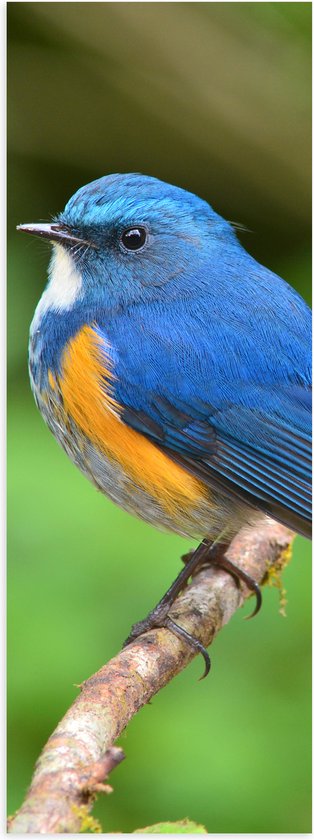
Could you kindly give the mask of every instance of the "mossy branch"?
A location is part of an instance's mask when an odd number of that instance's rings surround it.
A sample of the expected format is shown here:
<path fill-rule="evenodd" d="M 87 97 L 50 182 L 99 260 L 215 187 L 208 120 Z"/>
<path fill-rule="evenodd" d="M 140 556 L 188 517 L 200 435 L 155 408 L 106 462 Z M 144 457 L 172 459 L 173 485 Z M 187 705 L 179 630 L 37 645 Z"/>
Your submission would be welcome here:
<path fill-rule="evenodd" d="M 37 762 L 31 785 L 21 808 L 9 821 L 8 832 L 13 833 L 74 833 L 87 830 L 84 826 L 97 793 L 111 791 L 104 782 L 108 775 L 123 758 L 123 751 L 113 745 L 130 720 L 151 698 L 183 669 L 196 654 L 192 649 L 166 629 L 155 629 L 144 634 L 82 684 L 80 693 L 49 739 Z M 188 587 L 177 599 L 171 611 L 171 616 L 206 647 L 211 644 L 217 633 L 250 594 L 246 587 L 239 588 L 230 574 L 215 568 L 207 567 L 197 573 Z M 241 567 L 258 582 L 264 582 L 272 569 L 280 570 L 289 559 L 293 533 L 283 526 L 264 518 L 258 527 L 242 529 L 230 545 L 227 555 L 231 561 Z"/>

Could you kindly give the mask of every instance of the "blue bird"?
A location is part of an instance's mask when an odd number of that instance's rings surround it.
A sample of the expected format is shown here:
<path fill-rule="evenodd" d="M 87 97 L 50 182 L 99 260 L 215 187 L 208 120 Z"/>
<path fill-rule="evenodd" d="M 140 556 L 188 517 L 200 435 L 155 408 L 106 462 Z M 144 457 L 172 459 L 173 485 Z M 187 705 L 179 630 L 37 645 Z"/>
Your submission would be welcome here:
<path fill-rule="evenodd" d="M 226 545 L 244 523 L 256 522 L 263 512 L 309 538 L 311 523 L 311 317 L 306 303 L 285 281 L 256 262 L 242 247 L 233 228 L 204 201 L 184 190 L 140 174 L 119 174 L 102 177 L 78 190 L 52 224 L 20 224 L 19 229 L 48 239 L 53 245 L 48 284 L 36 309 L 30 332 L 29 371 L 35 399 L 44 419 L 71 459 L 94 484 L 122 507 L 159 527 L 204 540 L 194 554 L 198 563 L 213 543 Z"/>

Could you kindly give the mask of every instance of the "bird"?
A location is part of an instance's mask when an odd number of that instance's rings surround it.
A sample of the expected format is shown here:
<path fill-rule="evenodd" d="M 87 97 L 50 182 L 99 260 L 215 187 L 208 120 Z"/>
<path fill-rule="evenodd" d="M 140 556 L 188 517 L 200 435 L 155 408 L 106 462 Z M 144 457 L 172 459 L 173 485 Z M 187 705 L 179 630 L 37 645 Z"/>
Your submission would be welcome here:
<path fill-rule="evenodd" d="M 289 284 L 255 260 L 239 242 L 235 226 L 221 217 L 206 201 L 185 189 L 139 173 L 105 175 L 80 188 L 51 222 L 19 224 L 18 230 L 48 240 L 52 247 L 47 286 L 39 302 L 30 328 L 29 365 L 31 388 L 42 417 L 69 457 L 96 487 L 124 509 L 158 527 L 200 540 L 199 546 L 148 619 L 135 625 L 128 642 L 151 626 L 165 626 L 183 637 L 203 653 L 208 671 L 211 661 L 201 645 L 168 617 L 169 608 L 194 568 L 206 560 L 219 563 L 248 584 L 262 603 L 258 584 L 224 558 L 226 547 L 243 524 L 254 524 L 265 514 L 310 539 L 311 529 L 311 318 L 307 304 Z"/>

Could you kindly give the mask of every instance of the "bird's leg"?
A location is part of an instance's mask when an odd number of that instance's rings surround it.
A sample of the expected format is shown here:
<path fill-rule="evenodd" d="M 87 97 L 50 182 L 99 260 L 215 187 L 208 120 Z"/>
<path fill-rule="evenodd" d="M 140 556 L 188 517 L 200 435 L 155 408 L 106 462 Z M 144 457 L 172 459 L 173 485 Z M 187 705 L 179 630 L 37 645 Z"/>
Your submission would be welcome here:
<path fill-rule="evenodd" d="M 145 619 L 133 625 L 130 633 L 124 644 L 124 647 L 136 640 L 142 634 L 153 628 L 160 627 L 164 627 L 170 630 L 176 635 L 183 639 L 192 647 L 202 654 L 205 661 L 205 671 L 203 677 L 207 675 L 210 669 L 210 659 L 206 649 L 202 644 L 185 630 L 175 623 L 168 615 L 169 611 L 175 600 L 187 583 L 194 571 L 206 561 L 208 552 L 210 549 L 210 544 L 207 540 L 203 540 L 202 542 L 192 554 L 186 564 L 157 605 L 148 615 Z"/>
<path fill-rule="evenodd" d="M 262 599 L 260 587 L 249 575 L 225 556 L 229 544 L 216 542 L 212 544 L 206 539 L 192 552 L 183 556 L 185 566 L 171 585 L 161 600 L 145 619 L 133 625 L 131 632 L 124 644 L 125 646 L 131 643 L 148 630 L 158 627 L 165 627 L 183 639 L 195 649 L 202 654 L 205 661 L 205 668 L 204 677 L 208 674 L 210 667 L 210 659 L 205 647 L 196 639 L 172 620 L 168 615 L 169 611 L 175 600 L 195 571 L 205 565 L 215 565 L 228 572 L 234 577 L 237 583 L 242 580 L 248 588 L 255 592 L 256 598 L 256 606 L 251 616 L 255 616 L 261 607 Z"/>

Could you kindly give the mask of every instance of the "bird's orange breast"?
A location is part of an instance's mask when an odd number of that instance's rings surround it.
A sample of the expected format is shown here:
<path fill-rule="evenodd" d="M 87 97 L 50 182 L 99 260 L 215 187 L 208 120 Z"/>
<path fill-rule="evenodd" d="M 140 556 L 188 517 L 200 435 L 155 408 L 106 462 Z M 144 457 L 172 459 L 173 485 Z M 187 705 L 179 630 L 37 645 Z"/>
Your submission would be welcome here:
<path fill-rule="evenodd" d="M 114 374 L 105 345 L 93 328 L 86 326 L 68 343 L 62 359 L 62 372 L 59 382 L 65 411 L 75 422 L 84 435 L 113 462 L 117 462 L 127 476 L 139 487 L 151 495 L 169 515 L 176 517 L 204 504 L 205 499 L 209 500 L 208 488 L 179 466 L 143 435 L 128 427 L 121 418 L 121 408 L 112 395 L 112 385 Z"/>

